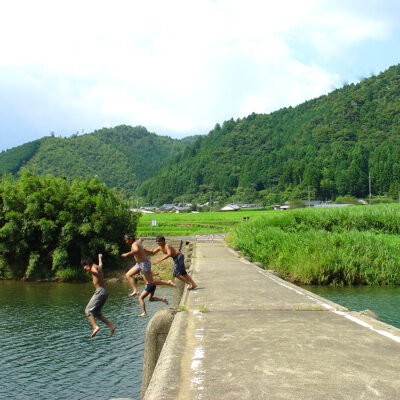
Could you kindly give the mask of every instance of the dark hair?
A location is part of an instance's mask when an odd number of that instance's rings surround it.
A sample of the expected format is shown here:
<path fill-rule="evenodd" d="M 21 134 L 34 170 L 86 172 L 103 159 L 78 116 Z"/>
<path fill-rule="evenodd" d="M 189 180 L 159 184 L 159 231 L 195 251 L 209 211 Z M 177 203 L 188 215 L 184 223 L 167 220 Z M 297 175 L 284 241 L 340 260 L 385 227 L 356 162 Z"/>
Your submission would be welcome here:
<path fill-rule="evenodd" d="M 162 242 L 164 241 L 165 243 L 165 237 L 161 235 L 160 235 L 156 237 L 156 242 Z"/>
<path fill-rule="evenodd" d="M 94 263 L 92 259 L 90 257 L 86 256 L 82 258 L 80 263 L 82 267 L 86 265 L 93 265 Z"/>
<path fill-rule="evenodd" d="M 124 233 L 124 238 L 128 240 L 132 240 L 135 241 L 135 236 L 131 233 L 126 233 L 125 235 Z"/>

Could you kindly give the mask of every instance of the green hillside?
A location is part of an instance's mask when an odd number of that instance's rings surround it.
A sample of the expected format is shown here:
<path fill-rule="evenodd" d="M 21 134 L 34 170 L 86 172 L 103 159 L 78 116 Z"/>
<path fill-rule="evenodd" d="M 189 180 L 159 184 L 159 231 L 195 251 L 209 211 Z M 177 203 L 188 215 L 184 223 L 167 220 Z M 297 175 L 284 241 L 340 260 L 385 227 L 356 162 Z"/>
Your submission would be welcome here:
<path fill-rule="evenodd" d="M 350 84 L 327 95 L 306 102 L 294 108 L 289 107 L 267 115 L 254 113 L 246 118 L 226 121 L 221 127 L 218 123 L 207 136 L 201 137 L 177 156 L 171 164 L 157 175 L 141 185 L 137 193 L 153 204 L 181 200 L 207 200 L 212 192 L 214 199 L 230 199 L 238 201 L 263 201 L 268 203 L 297 198 L 307 198 L 308 189 L 315 199 L 331 199 L 348 194 L 358 197 L 365 196 L 369 193 L 369 173 L 372 179 L 372 190 L 374 194 L 390 194 L 397 198 L 400 188 L 400 65 L 390 68 L 381 74 L 364 80 L 357 84 Z"/>
<path fill-rule="evenodd" d="M 49 137 L 11 149 L 0 154 L 0 172 L 17 174 L 22 166 L 40 175 L 51 174 L 57 176 L 67 176 L 68 178 L 97 176 L 110 187 L 116 188 L 128 195 L 142 182 L 155 174 L 170 159 L 182 150 L 195 139 L 190 137 L 183 140 L 178 140 L 148 132 L 144 127 L 132 127 L 123 125 L 112 128 L 103 128 L 92 133 L 79 136 L 75 135 L 69 138 Z"/>
<path fill-rule="evenodd" d="M 19 171 L 22 166 L 33 156 L 38 149 L 40 145 L 41 141 L 38 140 L 30 142 L 24 144 L 0 153 L 0 177 L 9 173 L 14 174 Z"/>

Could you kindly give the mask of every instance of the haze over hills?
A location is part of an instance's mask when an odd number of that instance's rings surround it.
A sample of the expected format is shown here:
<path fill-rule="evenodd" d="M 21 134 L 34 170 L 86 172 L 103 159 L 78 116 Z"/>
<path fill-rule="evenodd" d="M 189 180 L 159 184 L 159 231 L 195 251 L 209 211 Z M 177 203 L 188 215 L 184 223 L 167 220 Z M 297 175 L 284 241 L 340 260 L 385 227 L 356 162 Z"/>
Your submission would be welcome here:
<path fill-rule="evenodd" d="M 206 136 L 190 137 L 178 140 L 148 132 L 145 128 L 124 126 L 102 129 L 89 134 L 67 138 L 48 137 L 16 147 L 0 154 L 0 172 L 17 174 L 23 166 L 39 174 L 61 175 L 71 177 L 96 175 L 109 186 L 117 189 L 128 197 L 134 194 L 143 198 L 145 203 L 154 205 L 174 201 L 207 201 L 211 193 L 214 200 L 258 201 L 270 204 L 289 199 L 306 198 L 309 190 L 316 199 L 330 199 L 349 194 L 360 198 L 368 194 L 370 174 L 373 194 L 390 194 L 397 198 L 400 190 L 400 65 L 396 65 L 382 73 L 355 84 L 347 85 L 327 95 L 306 102 L 296 107 L 285 108 L 270 114 L 252 114 L 242 119 L 225 121 L 221 127 L 218 123 Z"/>

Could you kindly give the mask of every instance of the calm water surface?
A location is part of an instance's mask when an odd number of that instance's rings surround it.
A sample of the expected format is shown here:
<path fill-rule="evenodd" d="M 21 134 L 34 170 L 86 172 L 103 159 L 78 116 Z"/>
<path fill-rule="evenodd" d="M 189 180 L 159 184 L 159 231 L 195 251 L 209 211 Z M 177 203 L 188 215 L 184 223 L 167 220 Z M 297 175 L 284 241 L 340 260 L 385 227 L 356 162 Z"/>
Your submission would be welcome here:
<path fill-rule="evenodd" d="M 122 397 L 140 399 L 141 380 L 145 330 L 150 317 L 166 304 L 160 302 L 146 303 L 149 318 L 136 318 L 140 311 L 137 298 L 133 299 L 127 297 L 129 289 L 127 284 L 108 284 L 109 297 L 103 309 L 103 314 L 118 327 L 113 337 L 109 338 L 109 328 L 99 321 L 101 329 L 95 338 L 90 339 L 91 328 L 84 313 L 85 307 L 94 290 L 91 283 L 76 284 L 60 283 L 41 283 L 0 281 L 0 398 L 19 399 L 108 399 Z M 172 300 L 173 290 L 169 288 L 157 287 L 156 295 Z"/>
<path fill-rule="evenodd" d="M 352 311 L 362 311 L 368 309 L 378 315 L 381 321 L 394 326 L 400 329 L 400 287 L 368 287 L 364 286 L 356 287 L 341 287 L 343 288 L 333 287 L 304 286 L 306 289 L 325 298 L 330 300 L 347 308 Z"/>

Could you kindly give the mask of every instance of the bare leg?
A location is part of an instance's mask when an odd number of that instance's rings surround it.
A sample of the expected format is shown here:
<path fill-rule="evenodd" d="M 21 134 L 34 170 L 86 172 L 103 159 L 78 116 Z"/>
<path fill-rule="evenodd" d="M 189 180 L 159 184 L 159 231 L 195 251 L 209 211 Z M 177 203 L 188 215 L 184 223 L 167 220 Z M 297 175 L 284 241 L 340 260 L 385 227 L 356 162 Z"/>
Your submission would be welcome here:
<path fill-rule="evenodd" d="M 98 325 L 96 323 L 93 315 L 89 314 L 88 317 L 90 323 L 93 329 L 93 331 L 90 337 L 92 338 L 96 336 L 96 335 L 100 329 Z"/>
<path fill-rule="evenodd" d="M 186 275 L 186 276 L 190 282 L 191 285 L 192 286 L 187 289 L 192 290 L 198 287 L 197 286 L 197 285 L 193 280 L 189 274 Z"/>
<path fill-rule="evenodd" d="M 126 273 L 126 277 L 132 289 L 132 293 L 131 293 L 127 296 L 131 297 L 134 296 L 138 294 L 138 291 L 135 279 L 132 277 L 136 274 L 139 273 L 139 269 L 137 267 L 133 267 Z"/>
<path fill-rule="evenodd" d="M 176 276 L 176 278 L 184 282 L 189 286 L 188 289 L 189 290 L 195 289 L 197 286 L 196 284 L 189 275 L 190 274 L 185 274 L 187 275 L 180 275 Z"/>
<path fill-rule="evenodd" d="M 143 291 L 139 297 L 139 303 L 141 307 L 142 311 L 142 313 L 137 317 L 143 317 L 147 316 L 146 307 L 144 301 L 145 297 L 149 294 L 147 293 L 149 292 Z"/>
<path fill-rule="evenodd" d="M 176 287 L 172 280 L 168 280 L 168 281 L 157 279 L 158 280 L 153 280 L 152 273 L 145 273 L 144 276 L 146 282 L 151 285 L 165 285 L 169 286 Z"/>
<path fill-rule="evenodd" d="M 110 337 L 113 336 L 114 333 L 116 329 L 116 326 L 110 323 L 106 317 L 102 315 L 97 316 L 98 320 L 99 319 L 107 325 L 110 329 Z"/>
<path fill-rule="evenodd" d="M 163 301 L 164 303 L 169 304 L 167 299 L 165 298 L 163 298 L 154 296 L 150 298 L 149 296 L 149 301 Z"/>

